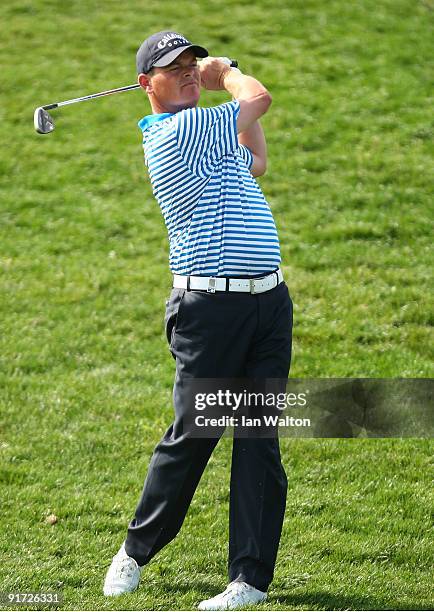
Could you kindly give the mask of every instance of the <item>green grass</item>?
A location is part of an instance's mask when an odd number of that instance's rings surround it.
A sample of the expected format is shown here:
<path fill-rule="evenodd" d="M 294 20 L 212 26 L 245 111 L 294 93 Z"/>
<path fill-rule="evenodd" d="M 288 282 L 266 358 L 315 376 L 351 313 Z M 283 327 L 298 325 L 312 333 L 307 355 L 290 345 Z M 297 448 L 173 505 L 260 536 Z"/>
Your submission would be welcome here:
<path fill-rule="evenodd" d="M 174 363 L 165 345 L 163 327 L 164 301 L 170 286 L 166 232 L 143 166 L 140 134 L 135 122 L 150 111 L 145 95 L 135 92 L 54 111 L 56 131 L 46 138 L 33 133 L 32 114 L 36 106 L 134 82 L 134 53 L 145 36 L 164 27 L 178 29 L 216 54 L 237 57 L 243 70 L 260 78 L 273 94 L 273 105 L 263 121 L 269 145 L 269 170 L 259 181 L 274 213 L 281 240 L 284 272 L 295 306 L 293 377 L 429 377 L 433 375 L 432 226 L 434 5 L 430 0 L 290 1 L 207 0 L 203 2 L 105 1 L 9 0 L 0 7 L 1 106 L 0 205 L 0 591 L 64 589 L 64 609 L 193 609 L 201 598 L 215 594 L 226 582 L 229 440 L 222 440 L 210 461 L 180 536 L 147 566 L 139 591 L 121 600 L 108 600 L 100 594 L 105 570 L 122 539 L 138 498 L 150 455 L 172 417 L 171 390 Z M 432 609 L 432 440 L 281 440 L 289 484 L 287 511 L 275 579 L 265 609 Z M 205 93 L 201 103 L 214 104 L 228 99 L 221 93 Z M 59 518 L 54 526 L 44 521 L 51 512 Z"/>

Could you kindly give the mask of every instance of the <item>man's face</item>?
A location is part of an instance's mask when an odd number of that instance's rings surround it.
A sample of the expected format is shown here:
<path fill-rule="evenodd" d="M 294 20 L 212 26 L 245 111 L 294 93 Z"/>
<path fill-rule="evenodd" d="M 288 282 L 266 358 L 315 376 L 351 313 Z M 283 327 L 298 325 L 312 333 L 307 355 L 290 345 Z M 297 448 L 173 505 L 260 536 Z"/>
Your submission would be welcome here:
<path fill-rule="evenodd" d="M 159 106 L 165 108 L 170 112 L 174 113 L 186 108 L 191 108 L 196 106 L 200 97 L 200 72 L 194 52 L 190 50 L 186 50 L 177 57 L 172 63 L 165 67 L 153 69 L 149 76 L 152 88 L 152 96 Z"/>

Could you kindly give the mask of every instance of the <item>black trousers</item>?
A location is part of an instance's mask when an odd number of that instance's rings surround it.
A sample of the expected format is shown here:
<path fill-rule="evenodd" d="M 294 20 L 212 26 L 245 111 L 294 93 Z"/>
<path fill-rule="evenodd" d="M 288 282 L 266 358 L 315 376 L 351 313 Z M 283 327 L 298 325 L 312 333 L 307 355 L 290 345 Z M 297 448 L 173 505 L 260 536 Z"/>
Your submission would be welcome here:
<path fill-rule="evenodd" d="M 134 517 L 130 523 L 125 544 L 126 552 L 143 566 L 179 532 L 199 481 L 218 440 L 214 438 L 190 438 L 182 432 L 183 402 L 183 381 L 188 378 L 288 378 L 291 357 L 292 329 L 292 302 L 285 282 L 268 292 L 256 294 L 192 291 L 173 289 L 166 308 L 166 332 L 172 354 L 176 360 L 176 373 L 173 393 L 175 419 L 154 451 L 142 493 Z M 234 438 L 232 455 L 229 530 L 229 579 L 244 581 L 265 592 L 272 580 L 286 503 L 287 479 L 281 462 L 278 436 L 271 438 Z"/>

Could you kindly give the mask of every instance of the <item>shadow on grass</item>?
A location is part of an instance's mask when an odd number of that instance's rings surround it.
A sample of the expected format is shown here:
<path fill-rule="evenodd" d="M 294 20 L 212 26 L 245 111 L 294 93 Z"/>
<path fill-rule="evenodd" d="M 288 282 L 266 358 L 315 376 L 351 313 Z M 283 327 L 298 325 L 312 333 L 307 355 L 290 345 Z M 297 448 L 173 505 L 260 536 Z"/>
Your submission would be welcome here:
<path fill-rule="evenodd" d="M 395 600 L 385 600 L 379 597 L 367 597 L 355 595 L 345 596 L 324 591 L 317 591 L 301 594 L 292 594 L 282 589 L 273 589 L 271 596 L 267 599 L 266 606 L 273 608 L 273 604 L 277 604 L 280 609 L 289 610 L 304 608 L 326 610 L 409 610 L 432 611 L 432 607 L 418 603 L 402 603 Z M 213 596 L 225 588 L 225 585 L 214 585 L 207 582 L 192 580 L 187 583 L 183 582 L 171 582 L 165 581 L 163 588 L 166 593 L 188 593 L 194 590 L 200 592 L 201 598 L 205 599 Z"/>
<path fill-rule="evenodd" d="M 286 591 L 273 589 L 271 597 L 267 600 L 267 604 L 272 604 L 278 601 L 279 605 L 283 605 L 285 610 L 289 610 L 301 607 L 312 609 L 339 610 L 414 610 L 427 611 L 433 609 L 428 605 L 423 605 L 419 603 L 407 603 L 403 604 L 395 600 L 384 600 L 379 597 L 366 597 L 355 595 L 351 595 L 345 596 L 324 591 L 315 591 L 303 594 L 290 594 Z"/>
<path fill-rule="evenodd" d="M 201 594 L 201 598 L 204 599 L 212 597 L 222 591 L 226 586 L 226 584 L 215 585 L 209 582 L 206 582 L 195 580 L 187 582 L 169 582 L 165 581 L 162 584 L 162 588 L 165 592 L 180 593 L 189 593 L 193 590 L 197 590 Z"/>
<path fill-rule="evenodd" d="M 387 600 L 377 597 L 358 595 L 350 595 L 346 596 L 325 591 L 312 591 L 304 593 L 292 593 L 283 587 L 274 587 L 266 603 L 266 609 L 274 609 L 272 604 L 276 604 L 276 609 L 291 610 L 297 609 L 340 610 L 408 610 L 433 611 L 432 605 L 419 603 L 402 603 L 396 600 Z M 160 586 L 165 593 L 190 594 L 192 590 L 200 593 L 200 599 L 206 599 L 214 596 L 223 590 L 227 584 L 215 584 L 200 580 L 192 580 L 187 582 L 163 580 Z"/>

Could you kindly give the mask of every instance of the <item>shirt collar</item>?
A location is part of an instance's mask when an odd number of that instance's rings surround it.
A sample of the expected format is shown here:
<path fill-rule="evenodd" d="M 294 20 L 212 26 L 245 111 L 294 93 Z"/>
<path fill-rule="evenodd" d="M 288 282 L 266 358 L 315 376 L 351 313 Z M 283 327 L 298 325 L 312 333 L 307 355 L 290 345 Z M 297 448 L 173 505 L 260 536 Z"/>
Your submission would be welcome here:
<path fill-rule="evenodd" d="M 160 114 L 155 114 L 146 116 L 141 119 L 138 123 L 139 128 L 144 132 L 146 130 L 150 127 L 155 123 L 163 120 L 174 115 L 171 113 L 162 113 Z"/>

